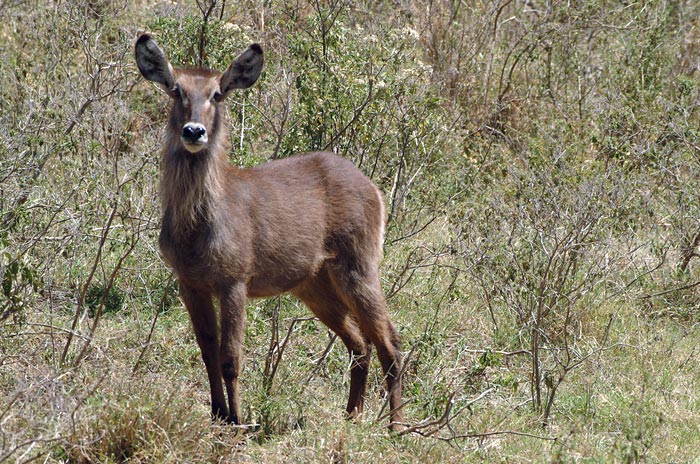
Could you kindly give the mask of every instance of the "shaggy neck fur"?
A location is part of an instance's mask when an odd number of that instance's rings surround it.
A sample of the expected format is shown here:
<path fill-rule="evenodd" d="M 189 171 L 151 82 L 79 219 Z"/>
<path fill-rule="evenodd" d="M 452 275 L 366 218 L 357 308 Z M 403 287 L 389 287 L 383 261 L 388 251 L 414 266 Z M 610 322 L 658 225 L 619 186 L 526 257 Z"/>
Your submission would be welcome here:
<path fill-rule="evenodd" d="M 180 127 L 170 122 L 166 132 L 166 141 L 162 155 L 161 166 L 162 171 L 160 189 L 163 216 L 169 216 L 175 235 L 184 236 L 196 229 L 198 225 L 204 222 L 211 222 L 215 206 L 223 196 L 223 184 L 222 179 L 227 168 L 229 147 L 228 130 L 221 115 L 224 108 L 220 107 L 211 131 L 207 148 L 195 153 L 188 152 L 183 146 L 180 140 Z"/>

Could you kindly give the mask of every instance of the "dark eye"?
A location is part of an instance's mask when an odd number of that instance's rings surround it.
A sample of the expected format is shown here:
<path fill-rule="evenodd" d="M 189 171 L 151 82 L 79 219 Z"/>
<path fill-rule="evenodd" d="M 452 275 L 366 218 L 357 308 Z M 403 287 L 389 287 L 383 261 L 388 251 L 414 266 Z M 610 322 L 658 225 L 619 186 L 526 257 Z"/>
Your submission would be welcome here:
<path fill-rule="evenodd" d="M 223 100 L 223 96 L 219 91 L 215 91 L 212 96 L 211 99 L 212 103 L 217 103 L 222 101 Z"/>
<path fill-rule="evenodd" d="M 179 85 L 176 84 L 170 91 L 169 93 L 172 98 L 175 98 L 182 99 L 182 92 L 179 86 Z"/>

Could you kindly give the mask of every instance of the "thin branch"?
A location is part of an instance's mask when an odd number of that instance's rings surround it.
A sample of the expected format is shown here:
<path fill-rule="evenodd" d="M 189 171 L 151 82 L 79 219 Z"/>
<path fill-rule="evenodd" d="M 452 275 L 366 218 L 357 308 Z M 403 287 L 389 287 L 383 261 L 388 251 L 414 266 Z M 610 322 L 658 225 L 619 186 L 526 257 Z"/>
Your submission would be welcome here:
<path fill-rule="evenodd" d="M 695 251 L 700 244 L 700 230 L 695 235 L 693 239 L 687 246 L 683 251 L 682 256 L 682 260 L 679 267 L 681 271 L 685 272 L 692 258 L 700 256 L 699 254 L 695 252 Z"/>
<path fill-rule="evenodd" d="M 399 432 L 398 435 L 401 436 L 411 433 L 417 433 L 423 436 L 431 436 L 433 435 L 445 427 L 449 427 L 449 422 L 451 418 L 451 413 L 454 406 L 454 398 L 457 392 L 453 392 L 448 399 L 445 410 L 440 418 L 438 419 L 424 421 L 407 428 Z M 468 401 L 462 408 L 460 412 L 468 408 L 473 404 L 479 401 L 495 390 L 495 387 L 491 387 L 480 394 L 480 395 L 473 399 Z M 435 428 L 427 432 L 422 431 L 433 426 Z"/>
<path fill-rule="evenodd" d="M 300 322 L 312 321 L 317 319 L 312 316 L 310 317 L 294 318 L 291 321 L 286 334 L 281 343 L 278 342 L 278 336 L 276 332 L 277 325 L 273 322 L 275 333 L 273 333 L 268 354 L 268 359 L 266 360 L 264 384 L 266 391 L 270 391 L 274 379 L 284 352 L 291 338 L 296 324 Z M 280 303 L 280 299 L 278 298 L 278 306 Z"/>
<path fill-rule="evenodd" d="M 308 383 L 311 381 L 316 373 L 320 368 L 330 353 L 334 344 L 338 337 L 337 334 L 333 333 L 325 349 L 319 358 L 316 362 L 314 367 L 308 377 L 307 382 Z"/>
<path fill-rule="evenodd" d="M 693 282 L 694 283 L 675 288 L 667 290 L 652 294 L 647 294 L 640 297 L 642 299 L 648 299 L 660 296 L 679 291 L 687 290 L 695 287 L 700 285 L 700 281 Z"/>
<path fill-rule="evenodd" d="M 73 339 L 72 332 L 74 332 L 82 315 L 87 291 L 93 279 L 101 260 L 103 250 L 113 221 L 118 210 L 119 202 L 115 200 L 111 211 L 102 233 L 95 258 L 86 280 L 82 287 L 73 321 L 69 335 L 60 358 L 60 365 L 64 364 L 70 348 Z"/>
<path fill-rule="evenodd" d="M 163 287 L 164 289 L 159 303 L 154 315 L 149 332 L 146 340 L 137 360 L 134 365 L 132 369 L 132 375 L 136 373 L 138 369 L 141 362 L 145 356 L 147 350 L 151 345 L 152 336 L 154 332 L 155 326 L 160 314 L 164 309 L 165 305 L 165 301 L 168 294 L 168 290 L 174 279 L 171 272 L 168 281 Z"/>
<path fill-rule="evenodd" d="M 82 348 L 74 362 L 74 366 L 77 367 L 86 354 L 88 349 L 95 334 L 108 296 L 114 285 L 117 276 L 121 270 L 124 262 L 135 248 L 140 238 L 139 231 L 132 238 L 130 246 L 119 258 L 110 276 L 99 305 L 95 313 L 93 323 L 90 329 L 90 333 Z"/>
<path fill-rule="evenodd" d="M 465 349 L 464 352 L 478 354 L 491 353 L 496 354 L 507 357 L 511 356 L 522 355 L 531 355 L 531 351 L 523 349 L 512 351 L 489 350 L 479 349 Z"/>
<path fill-rule="evenodd" d="M 21 332 L 14 334 L 7 334 L 3 336 L 10 337 L 17 337 L 31 335 L 53 335 L 55 331 L 63 332 L 72 336 L 80 338 L 86 341 L 87 337 L 79 333 L 72 330 L 49 324 L 37 323 L 30 322 L 26 325 L 30 327 L 35 326 L 50 329 L 50 331 L 46 332 Z"/>
<path fill-rule="evenodd" d="M 455 435 L 451 437 L 434 437 L 444 441 L 449 441 L 457 439 L 466 438 L 487 438 L 500 435 L 512 435 L 538 439 L 548 441 L 557 441 L 556 437 L 543 436 L 524 432 L 514 431 L 492 431 L 490 432 L 474 433 Z"/>
<path fill-rule="evenodd" d="M 391 410 L 384 415 L 383 412 L 389 404 L 390 399 L 390 395 L 388 393 L 385 398 L 382 406 L 375 421 L 378 422 L 389 416 L 402 409 L 411 402 L 410 400 L 402 403 L 397 407 Z M 416 346 L 414 345 L 408 353 L 404 357 L 402 363 L 402 367 L 398 375 L 398 379 L 402 379 L 407 368 L 415 351 Z"/>
<path fill-rule="evenodd" d="M 423 421 L 419 423 L 409 427 L 399 432 L 398 435 L 401 436 L 406 435 L 410 433 L 420 433 L 422 436 L 421 430 L 430 427 L 437 426 L 438 430 L 444 426 L 449 420 L 449 415 L 454 405 L 454 398 L 456 394 L 454 391 L 450 396 L 447 401 L 447 405 L 443 414 L 440 418 L 432 420 Z"/>
<path fill-rule="evenodd" d="M 372 99 L 373 89 L 373 79 L 370 79 L 368 85 L 368 92 L 366 98 L 359 108 L 356 109 L 352 112 L 354 113 L 352 119 L 340 130 L 336 133 L 330 141 L 325 144 L 324 150 L 331 148 L 336 141 L 354 124 L 363 113 L 365 109 Z"/>
<path fill-rule="evenodd" d="M 197 0 L 197 5 L 202 15 L 202 22 L 199 39 L 198 50 L 198 66 L 205 66 L 206 54 L 205 52 L 207 35 L 207 30 L 209 18 L 216 6 L 216 0 L 210 0 L 209 5 L 205 5 L 203 1 Z"/>

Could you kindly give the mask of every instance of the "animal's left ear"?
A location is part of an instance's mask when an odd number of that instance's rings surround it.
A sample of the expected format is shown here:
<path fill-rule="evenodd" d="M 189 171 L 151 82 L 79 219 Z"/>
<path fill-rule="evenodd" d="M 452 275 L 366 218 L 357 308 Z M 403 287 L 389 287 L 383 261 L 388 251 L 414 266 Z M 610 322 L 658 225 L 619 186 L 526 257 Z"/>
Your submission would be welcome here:
<path fill-rule="evenodd" d="M 243 53 L 237 57 L 222 76 L 220 82 L 220 88 L 223 95 L 227 95 L 231 91 L 235 89 L 244 89 L 249 87 L 257 81 L 262 69 L 264 60 L 263 55 L 263 50 L 259 44 L 251 44 Z"/>

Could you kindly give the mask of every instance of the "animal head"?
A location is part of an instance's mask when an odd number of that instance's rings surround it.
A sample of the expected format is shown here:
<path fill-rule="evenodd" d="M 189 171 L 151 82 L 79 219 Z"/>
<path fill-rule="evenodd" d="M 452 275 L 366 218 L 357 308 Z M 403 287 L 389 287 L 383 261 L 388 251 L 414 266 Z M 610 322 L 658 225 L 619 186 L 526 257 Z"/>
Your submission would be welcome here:
<path fill-rule="evenodd" d="M 248 88 L 256 82 L 261 72 L 264 60 L 262 48 L 257 44 L 253 44 L 240 54 L 223 73 L 200 68 L 174 68 L 170 63 L 165 53 L 150 35 L 144 34 L 138 38 L 135 47 L 135 56 L 137 65 L 143 77 L 162 86 L 173 102 L 169 123 L 172 129 L 180 131 L 179 141 L 188 152 L 196 153 L 208 147 L 217 131 L 221 115 L 220 105 L 232 90 Z"/>

